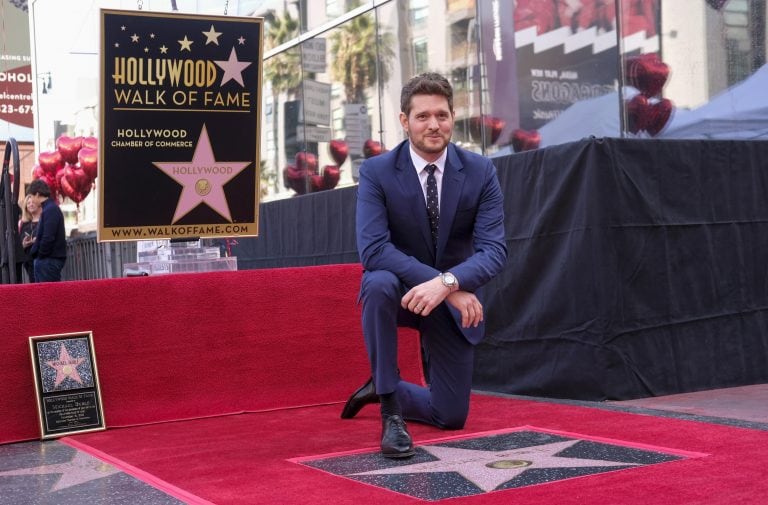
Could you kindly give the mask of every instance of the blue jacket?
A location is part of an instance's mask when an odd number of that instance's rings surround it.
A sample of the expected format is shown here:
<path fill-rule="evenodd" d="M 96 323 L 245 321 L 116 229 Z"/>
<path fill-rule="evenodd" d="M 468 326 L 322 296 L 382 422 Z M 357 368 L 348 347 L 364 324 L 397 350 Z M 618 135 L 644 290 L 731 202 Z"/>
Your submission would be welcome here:
<path fill-rule="evenodd" d="M 66 235 L 63 214 L 58 205 L 49 198 L 42 203 L 42 211 L 37 228 L 36 239 L 30 251 L 32 256 L 36 258 L 56 258 L 65 259 L 67 254 L 66 247 Z"/>
<path fill-rule="evenodd" d="M 409 288 L 435 277 L 441 272 L 450 271 L 457 277 L 462 290 L 474 292 L 481 298 L 478 290 L 503 269 L 507 253 L 504 237 L 503 198 L 494 166 L 489 159 L 449 144 L 443 180 L 440 209 L 440 231 L 436 251 L 433 246 L 425 201 L 419 180 L 410 158 L 409 145 L 407 139 L 391 151 L 366 160 L 360 168 L 356 221 L 357 243 L 362 265 L 367 270 L 387 270 L 397 275 Z M 476 328 L 461 329 L 468 341 L 476 343 L 483 337 L 482 324 Z M 454 318 L 461 318 L 454 309 Z"/>

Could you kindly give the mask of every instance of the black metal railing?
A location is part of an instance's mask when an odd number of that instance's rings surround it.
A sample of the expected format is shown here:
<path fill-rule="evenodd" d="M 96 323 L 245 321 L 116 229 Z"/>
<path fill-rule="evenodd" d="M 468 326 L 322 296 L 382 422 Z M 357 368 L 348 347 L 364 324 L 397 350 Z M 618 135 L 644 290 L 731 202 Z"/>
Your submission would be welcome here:
<path fill-rule="evenodd" d="M 136 242 L 97 242 L 95 231 L 70 238 L 67 241 L 67 260 L 62 273 L 62 280 L 86 280 L 108 278 L 117 278 L 123 276 L 123 264 L 136 262 Z"/>

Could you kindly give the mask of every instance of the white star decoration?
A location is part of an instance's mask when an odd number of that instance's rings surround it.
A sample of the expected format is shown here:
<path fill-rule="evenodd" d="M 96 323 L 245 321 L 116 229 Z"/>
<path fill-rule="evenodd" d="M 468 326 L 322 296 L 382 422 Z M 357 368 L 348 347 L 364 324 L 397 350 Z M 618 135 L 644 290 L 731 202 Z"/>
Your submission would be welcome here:
<path fill-rule="evenodd" d="M 637 466 L 632 463 L 628 463 L 558 456 L 556 454 L 579 442 L 578 440 L 567 441 L 500 451 L 489 451 L 464 449 L 441 446 L 421 446 L 421 448 L 439 459 L 439 460 L 359 473 L 352 475 L 383 475 L 452 472 L 458 473 L 486 492 L 493 491 L 506 482 L 515 478 L 528 469 L 599 467 L 603 468 Z"/>
<path fill-rule="evenodd" d="M 0 472 L 0 476 L 24 476 L 54 474 L 62 474 L 50 490 L 50 492 L 57 491 L 90 481 L 106 477 L 119 472 L 119 470 L 112 466 L 86 454 L 78 451 L 69 462 Z"/>
<path fill-rule="evenodd" d="M 191 52 L 191 45 L 194 41 L 189 40 L 186 35 L 185 35 L 183 40 L 176 41 L 180 43 L 180 51 L 186 50 Z"/>
<path fill-rule="evenodd" d="M 206 36 L 206 40 L 205 45 L 208 45 L 209 43 L 213 43 L 219 46 L 218 37 L 222 35 L 222 32 L 216 32 L 212 24 L 210 30 L 207 32 L 203 31 L 202 33 Z"/>

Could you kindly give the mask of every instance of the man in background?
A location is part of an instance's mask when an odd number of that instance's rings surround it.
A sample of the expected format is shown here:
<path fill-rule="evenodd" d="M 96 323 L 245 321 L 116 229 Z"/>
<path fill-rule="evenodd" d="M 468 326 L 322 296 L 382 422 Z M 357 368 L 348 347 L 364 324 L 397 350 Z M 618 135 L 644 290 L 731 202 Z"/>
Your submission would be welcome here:
<path fill-rule="evenodd" d="M 30 252 L 34 260 L 34 274 L 36 282 L 53 282 L 61 280 L 61 273 L 66 260 L 66 238 L 63 214 L 59 207 L 50 197 L 51 193 L 48 185 L 39 178 L 31 182 L 26 192 L 38 203 L 42 211 Z"/>

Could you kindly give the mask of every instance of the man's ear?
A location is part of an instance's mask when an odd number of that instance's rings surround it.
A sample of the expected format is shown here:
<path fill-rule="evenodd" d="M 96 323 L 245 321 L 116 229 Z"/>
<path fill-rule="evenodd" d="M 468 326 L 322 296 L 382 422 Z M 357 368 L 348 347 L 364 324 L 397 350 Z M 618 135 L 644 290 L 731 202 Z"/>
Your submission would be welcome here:
<path fill-rule="evenodd" d="M 399 117 L 402 128 L 404 129 L 407 134 L 408 132 L 408 119 L 407 115 L 403 112 L 400 112 Z"/>

